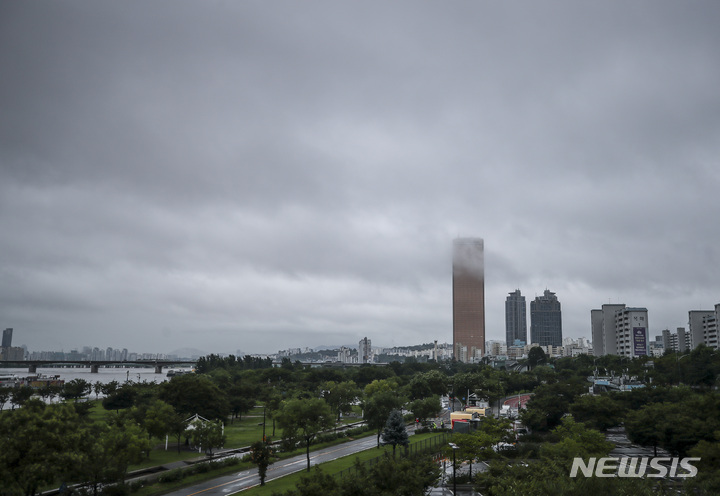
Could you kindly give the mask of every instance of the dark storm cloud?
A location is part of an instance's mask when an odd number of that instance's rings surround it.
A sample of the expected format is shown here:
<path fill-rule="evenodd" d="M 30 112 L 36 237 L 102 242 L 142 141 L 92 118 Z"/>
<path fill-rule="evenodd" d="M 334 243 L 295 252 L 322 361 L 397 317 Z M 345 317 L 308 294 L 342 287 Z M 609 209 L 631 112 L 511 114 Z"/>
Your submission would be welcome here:
<path fill-rule="evenodd" d="M 0 220 L 0 321 L 32 348 L 95 345 L 166 351 L 184 345 L 219 351 L 269 351 L 292 345 L 353 343 L 366 335 L 379 345 L 451 340 L 450 269 L 452 238 L 484 237 L 488 339 L 504 336 L 503 304 L 506 293 L 518 287 L 531 299 L 548 287 L 562 302 L 567 336 L 589 335 L 589 310 L 611 300 L 648 308 L 653 332 L 686 324 L 686 310 L 720 303 L 717 221 L 720 65 L 717 60 L 719 6 L 714 2 L 553 2 L 513 4 L 490 2 L 342 2 L 213 2 L 94 3 L 6 2 L 0 6 Z"/>

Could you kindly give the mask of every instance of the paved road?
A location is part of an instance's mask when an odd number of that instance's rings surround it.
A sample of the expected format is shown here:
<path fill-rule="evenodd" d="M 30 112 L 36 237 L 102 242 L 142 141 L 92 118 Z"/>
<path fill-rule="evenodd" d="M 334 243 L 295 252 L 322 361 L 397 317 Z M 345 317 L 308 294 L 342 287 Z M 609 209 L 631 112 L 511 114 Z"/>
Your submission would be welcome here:
<path fill-rule="evenodd" d="M 532 396 L 533 395 L 527 394 L 523 394 L 521 395 L 517 395 L 513 397 L 509 397 L 505 400 L 503 404 L 511 407 L 512 408 L 526 408 L 526 405 Z"/>
<path fill-rule="evenodd" d="M 256 468 L 253 469 L 218 478 L 173 492 L 167 494 L 171 496 L 228 496 L 232 494 L 252 487 L 260 483 Z M 368 437 L 315 451 L 310 453 L 310 460 L 312 466 L 372 448 L 377 447 L 377 439 L 374 435 Z M 266 482 L 306 469 L 308 459 L 303 455 L 277 462 L 270 466 L 267 473 Z"/>

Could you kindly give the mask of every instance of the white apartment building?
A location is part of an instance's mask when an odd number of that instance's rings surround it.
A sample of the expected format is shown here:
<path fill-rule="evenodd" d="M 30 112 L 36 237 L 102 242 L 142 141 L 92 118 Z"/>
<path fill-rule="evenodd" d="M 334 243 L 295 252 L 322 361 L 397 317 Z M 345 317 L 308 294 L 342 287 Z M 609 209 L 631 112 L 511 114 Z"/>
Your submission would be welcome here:
<path fill-rule="evenodd" d="M 703 318 L 702 324 L 703 326 L 703 343 L 707 346 L 716 350 L 719 348 L 718 331 L 718 323 L 720 320 L 720 303 L 715 305 L 715 309 L 713 313 Z"/>
<path fill-rule="evenodd" d="M 615 328 L 617 352 L 618 355 L 632 357 L 647 356 L 649 352 L 648 313 L 646 308 L 635 308 L 625 307 L 615 312 Z"/>

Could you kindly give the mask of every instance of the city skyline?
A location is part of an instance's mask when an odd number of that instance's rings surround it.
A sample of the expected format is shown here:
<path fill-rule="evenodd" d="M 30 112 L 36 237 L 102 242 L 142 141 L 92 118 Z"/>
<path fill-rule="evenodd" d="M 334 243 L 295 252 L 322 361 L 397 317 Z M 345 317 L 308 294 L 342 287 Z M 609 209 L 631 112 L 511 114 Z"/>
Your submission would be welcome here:
<path fill-rule="evenodd" d="M 95 342 L 160 352 L 183 346 L 218 352 L 241 350 L 262 353 L 305 343 L 355 343 L 365 335 L 379 345 L 452 339 L 451 241 L 458 237 L 481 236 L 485 241 L 485 341 L 505 336 L 505 296 L 514 288 L 552 288 L 563 302 L 563 336 L 589 335 L 589 311 L 604 303 L 632 302 L 648 309 L 653 332 L 688 326 L 688 310 L 711 310 L 720 299 L 720 235 L 710 228 L 718 217 L 720 130 L 718 58 L 720 3 L 699 2 L 690 7 L 665 0 L 624 3 L 553 1 L 421 3 L 411 2 L 190 2 L 127 4 L 72 0 L 64 2 L 3 2 L 0 9 L 0 232 L 0 327 L 15 329 L 13 345 L 59 349 Z"/>

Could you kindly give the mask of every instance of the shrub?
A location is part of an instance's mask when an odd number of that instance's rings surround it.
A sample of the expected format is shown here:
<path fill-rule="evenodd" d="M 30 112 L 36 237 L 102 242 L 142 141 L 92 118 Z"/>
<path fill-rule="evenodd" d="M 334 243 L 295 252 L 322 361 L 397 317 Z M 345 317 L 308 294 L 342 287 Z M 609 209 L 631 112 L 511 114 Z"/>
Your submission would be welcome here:
<path fill-rule="evenodd" d="M 165 474 L 161 475 L 158 479 L 159 482 L 164 483 L 173 482 L 178 481 L 183 479 L 184 475 L 182 470 L 178 469 L 174 469 Z"/>

